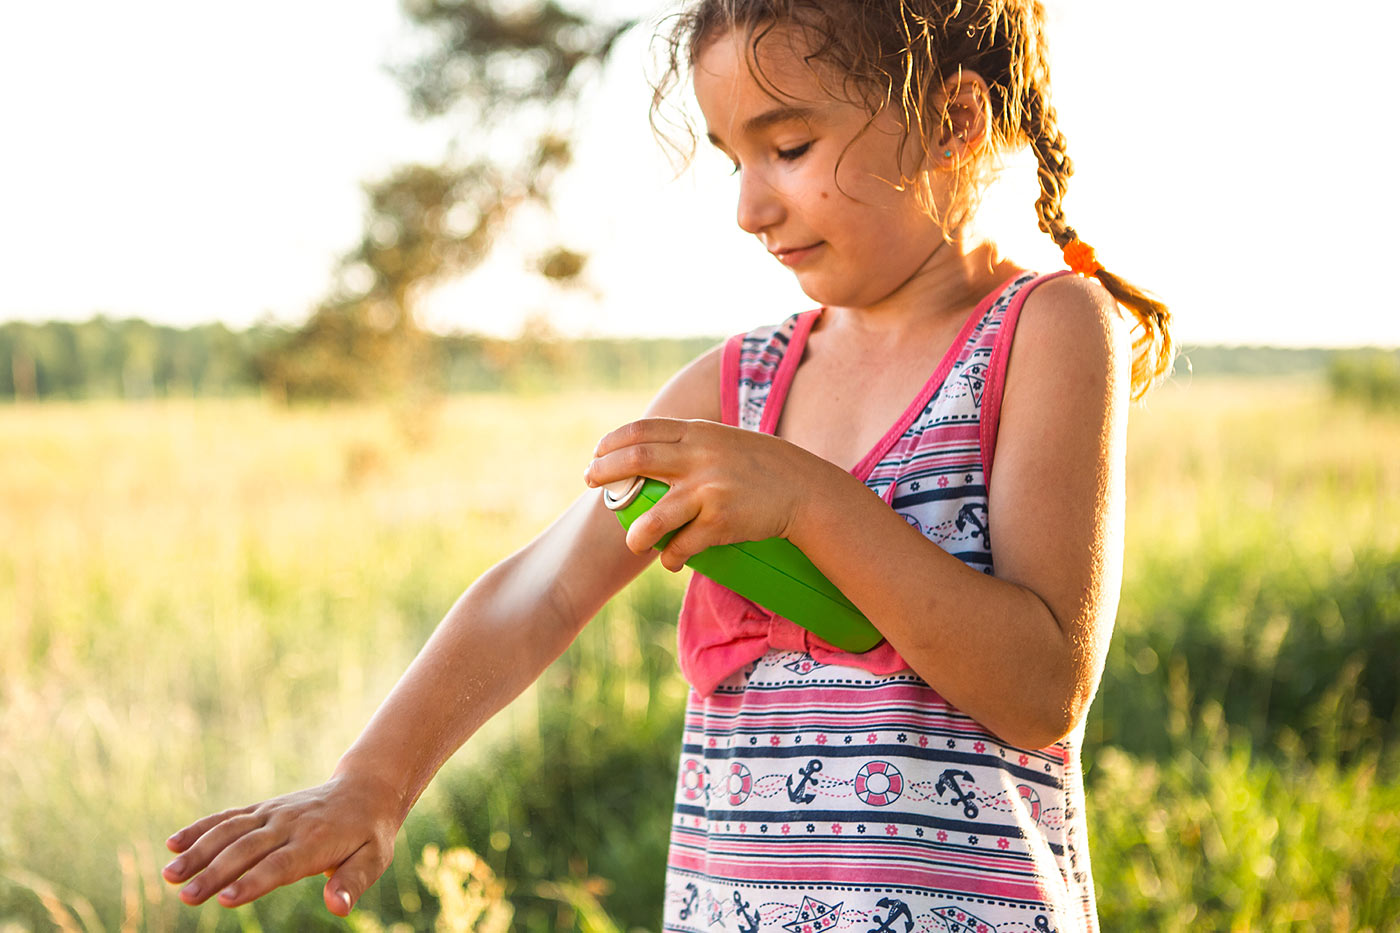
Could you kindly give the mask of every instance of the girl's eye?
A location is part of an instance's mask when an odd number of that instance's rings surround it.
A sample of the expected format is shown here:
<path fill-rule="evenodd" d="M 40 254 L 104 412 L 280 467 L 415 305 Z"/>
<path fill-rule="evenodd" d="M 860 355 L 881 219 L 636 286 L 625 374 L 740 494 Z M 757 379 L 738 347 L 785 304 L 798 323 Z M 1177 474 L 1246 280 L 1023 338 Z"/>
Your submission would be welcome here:
<path fill-rule="evenodd" d="M 787 161 L 791 161 L 799 158 L 809 150 L 812 144 L 810 141 L 799 146 L 789 149 L 779 149 L 776 154 L 780 160 Z"/>
<path fill-rule="evenodd" d="M 781 161 L 792 161 L 797 159 L 806 154 L 812 145 L 811 141 L 789 149 L 780 149 L 776 150 L 777 158 Z M 741 165 L 738 161 L 734 161 L 733 164 L 731 174 L 738 174 L 741 170 Z"/>

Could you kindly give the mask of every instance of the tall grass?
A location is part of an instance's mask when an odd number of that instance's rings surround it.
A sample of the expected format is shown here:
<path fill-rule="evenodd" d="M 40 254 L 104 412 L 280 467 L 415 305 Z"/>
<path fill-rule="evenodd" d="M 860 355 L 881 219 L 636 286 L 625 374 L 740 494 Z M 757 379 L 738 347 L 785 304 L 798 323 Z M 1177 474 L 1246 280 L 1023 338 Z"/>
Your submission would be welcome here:
<path fill-rule="evenodd" d="M 450 927 L 470 885 L 482 918 L 501 900 L 520 930 L 655 928 L 684 686 L 674 668 L 674 622 L 681 581 L 655 568 L 613 603 L 538 684 L 456 756 L 420 803 L 401 834 L 399 857 L 349 925 L 325 913 L 315 878 L 236 912 L 182 907 L 158 877 L 167 833 L 213 808 L 242 804 L 322 779 L 458 593 L 482 570 L 523 543 L 582 490 L 578 476 L 597 436 L 641 410 L 635 393 L 529 397 L 459 397 L 423 410 L 378 407 L 274 408 L 256 400 L 18 405 L 0 413 L 0 929 L 211 930 L 426 930 Z M 1400 614 L 1400 423 L 1366 406 L 1333 403 L 1321 382 L 1168 385 L 1132 416 L 1128 563 L 1118 627 L 1087 732 L 1092 851 L 1104 929 L 1400 929 L 1395 662 Z M 452 852 L 464 846 L 481 855 L 481 868 Z"/>
<path fill-rule="evenodd" d="M 579 475 L 596 438 L 637 411 L 634 396 L 602 395 L 561 400 L 461 399 L 428 414 L 353 408 L 287 411 L 251 401 L 15 406 L 0 415 L 0 644 L 0 880 L 0 916 L 44 917 L 29 879 L 39 879 L 75 904 L 85 900 L 115 930 L 126 885 L 117 858 L 124 851 L 138 868 L 154 926 L 189 928 L 193 912 L 176 904 L 156 877 L 166 834 L 210 808 L 236 805 L 323 779 L 457 594 L 487 566 L 524 542 L 583 489 Z"/>

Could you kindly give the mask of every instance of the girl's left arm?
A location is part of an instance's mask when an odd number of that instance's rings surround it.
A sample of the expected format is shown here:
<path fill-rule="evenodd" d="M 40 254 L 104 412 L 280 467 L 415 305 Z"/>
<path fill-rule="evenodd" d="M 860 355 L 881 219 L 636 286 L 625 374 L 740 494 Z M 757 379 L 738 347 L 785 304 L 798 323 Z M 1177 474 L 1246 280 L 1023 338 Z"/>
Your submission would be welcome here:
<path fill-rule="evenodd" d="M 1080 276 L 1064 276 L 1037 286 L 1023 307 L 1009 361 L 988 500 L 995 577 L 975 571 L 928 540 L 879 499 L 846 491 L 855 478 L 823 471 L 823 487 L 805 500 L 794 523 L 792 539 L 866 614 L 911 667 L 950 702 L 1005 740 L 1020 747 L 1042 748 L 1064 738 L 1083 720 L 1100 680 L 1118 604 L 1122 573 L 1126 448 L 1131 359 L 1129 328 L 1106 289 Z M 850 560 L 850 554 L 880 554 L 879 561 Z"/>
<path fill-rule="evenodd" d="M 1125 456 L 1131 356 L 1129 329 L 1112 297 L 1097 282 L 1066 275 L 1039 285 L 1025 301 L 1010 354 L 988 502 L 996 576 L 975 571 L 922 535 L 850 473 L 784 440 L 710 423 L 652 420 L 630 424 L 604 438 L 586 477 L 593 484 L 639 473 L 671 482 L 672 490 L 628 531 L 627 546 L 640 553 L 671 529 L 680 528 L 660 558 L 675 571 L 693 554 L 714 544 L 786 535 L 855 603 L 918 674 L 951 703 L 1012 745 L 1038 749 L 1062 739 L 1082 720 L 1097 689 L 1117 607 L 1122 572 Z"/>

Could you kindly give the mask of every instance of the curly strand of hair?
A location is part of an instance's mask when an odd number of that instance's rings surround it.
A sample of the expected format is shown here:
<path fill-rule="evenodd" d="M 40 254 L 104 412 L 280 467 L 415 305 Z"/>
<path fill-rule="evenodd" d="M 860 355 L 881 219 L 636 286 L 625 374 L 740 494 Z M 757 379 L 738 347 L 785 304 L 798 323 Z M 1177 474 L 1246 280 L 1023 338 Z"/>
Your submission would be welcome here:
<path fill-rule="evenodd" d="M 1094 274 L 1119 304 L 1129 309 L 1138 319 L 1142 331 L 1133 341 L 1132 383 L 1132 396 L 1135 401 L 1141 399 L 1151 387 L 1164 379 L 1171 371 L 1174 360 L 1174 342 L 1170 334 L 1171 313 L 1165 304 L 1145 291 L 1129 283 L 1105 269 L 1100 269 Z"/>

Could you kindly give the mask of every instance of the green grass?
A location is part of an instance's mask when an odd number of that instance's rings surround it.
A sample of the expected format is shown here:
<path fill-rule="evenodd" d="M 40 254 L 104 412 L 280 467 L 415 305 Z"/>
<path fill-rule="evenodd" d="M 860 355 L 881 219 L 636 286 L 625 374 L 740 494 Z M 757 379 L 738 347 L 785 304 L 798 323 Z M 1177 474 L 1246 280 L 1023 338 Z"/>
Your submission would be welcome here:
<path fill-rule="evenodd" d="M 167 833 L 211 809 L 249 802 L 323 779 L 451 602 L 486 567 L 522 544 L 582 490 L 579 475 L 597 437 L 641 410 L 636 393 L 529 397 L 465 396 L 420 411 L 371 406 L 282 409 L 256 400 L 12 405 L 0 414 L 0 784 L 0 930 L 349 930 L 323 910 L 316 878 L 236 912 L 182 907 L 158 877 Z M 1092 853 L 1104 929 L 1400 929 L 1395 660 L 1400 638 L 1400 421 L 1370 406 L 1333 401 L 1322 382 L 1198 382 L 1157 391 L 1131 421 L 1127 566 L 1119 621 L 1085 743 Z M 397 862 L 363 901 L 354 929 L 431 930 L 446 899 L 417 869 L 426 846 L 473 848 L 499 880 L 519 930 L 656 928 L 668 811 L 684 687 L 674 667 L 674 621 L 681 581 L 655 568 L 609 606 L 568 654 L 449 764 L 405 826 Z"/>

